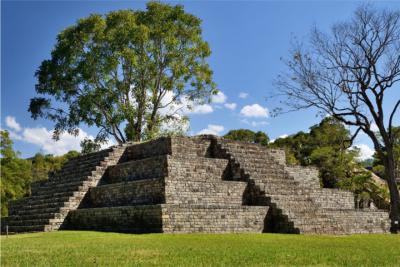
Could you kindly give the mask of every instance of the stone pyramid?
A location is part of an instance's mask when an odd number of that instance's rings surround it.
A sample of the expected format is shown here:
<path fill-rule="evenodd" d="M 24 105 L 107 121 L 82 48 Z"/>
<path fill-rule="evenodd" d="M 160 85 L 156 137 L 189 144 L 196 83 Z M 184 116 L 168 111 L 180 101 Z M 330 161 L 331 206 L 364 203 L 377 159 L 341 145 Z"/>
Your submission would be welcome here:
<path fill-rule="evenodd" d="M 10 204 L 10 216 L 2 220 L 2 229 L 8 226 L 8 232 L 23 232 L 46 231 L 61 229 L 76 229 L 140 233 L 153 232 L 164 233 L 219 232 L 265 232 L 319 234 L 383 233 L 389 232 L 390 222 L 387 211 L 356 210 L 352 192 L 320 188 L 317 169 L 311 168 L 286 166 L 284 151 L 270 149 L 257 145 L 228 140 L 213 136 L 198 136 L 196 137 L 165 137 L 146 142 L 115 147 L 72 159 L 59 171 L 46 181 L 32 184 L 32 193 L 30 197 L 15 201 Z"/>

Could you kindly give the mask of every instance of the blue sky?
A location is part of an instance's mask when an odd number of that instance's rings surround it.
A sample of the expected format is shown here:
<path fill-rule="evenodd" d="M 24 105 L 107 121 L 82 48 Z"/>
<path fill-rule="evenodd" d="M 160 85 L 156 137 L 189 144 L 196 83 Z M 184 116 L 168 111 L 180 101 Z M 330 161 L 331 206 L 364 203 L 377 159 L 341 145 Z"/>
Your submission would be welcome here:
<path fill-rule="evenodd" d="M 266 111 L 271 110 L 278 105 L 277 100 L 264 100 L 271 94 L 273 87 L 272 82 L 276 75 L 285 68 L 280 58 L 287 55 L 292 35 L 305 39 L 314 24 L 323 30 L 328 30 L 333 23 L 348 19 L 360 2 L 350 1 L 257 1 L 253 2 L 237 1 L 181 1 L 187 11 L 201 18 L 204 38 L 211 45 L 212 53 L 209 62 L 214 72 L 214 79 L 225 98 L 221 96 L 208 107 L 200 109 L 198 114 L 190 114 L 190 133 L 209 132 L 223 134 L 231 129 L 246 128 L 265 131 L 273 139 L 285 135 L 307 130 L 310 126 L 319 122 L 321 118 L 317 117 L 315 110 L 301 111 L 271 118 Z M 30 98 L 35 96 L 34 86 L 36 82 L 34 74 L 42 60 L 49 58 L 57 33 L 81 18 L 93 13 L 106 13 L 112 10 L 131 8 L 136 9 L 143 9 L 146 2 L 116 1 L 44 1 L 40 2 L 2 1 L 1 13 L 1 128 L 11 130 L 16 149 L 21 151 L 23 157 L 27 157 L 39 152 L 61 154 L 70 149 L 78 149 L 80 138 L 96 135 L 96 129 L 81 125 L 82 132 L 78 139 L 64 134 L 60 142 L 54 143 L 50 137 L 53 123 L 45 120 L 33 120 L 27 111 Z M 386 2 L 380 1 L 373 4 L 377 7 L 383 7 L 400 9 L 400 3 L 393 1 Z M 357 144 L 363 145 L 364 153 L 371 153 L 367 146 L 372 147 L 368 138 L 362 135 L 357 140 Z M 400 94 L 396 95 L 386 103 L 388 109 Z M 249 114 L 259 114 L 249 118 Z"/>

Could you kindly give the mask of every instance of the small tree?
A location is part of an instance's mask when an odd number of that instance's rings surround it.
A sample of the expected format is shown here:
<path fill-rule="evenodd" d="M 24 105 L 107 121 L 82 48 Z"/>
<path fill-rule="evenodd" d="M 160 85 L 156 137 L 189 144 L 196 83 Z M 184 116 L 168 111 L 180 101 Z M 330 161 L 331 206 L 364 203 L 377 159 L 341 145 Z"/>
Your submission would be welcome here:
<path fill-rule="evenodd" d="M 0 133 L 0 155 L 1 153 L 0 162 L 1 177 L 0 181 L 1 201 L 1 216 L 7 216 L 8 212 L 8 204 L 10 200 L 14 200 L 23 197 L 28 191 L 30 183 L 32 178 L 31 173 L 31 166 L 30 162 L 19 157 L 19 153 L 13 149 L 13 143 L 9 136 L 9 132 L 1 130 Z"/>
<path fill-rule="evenodd" d="M 226 135 L 225 133 L 224 138 L 234 140 L 247 142 L 259 144 L 266 146 L 267 146 L 269 142 L 269 138 L 267 134 L 261 131 L 255 132 L 252 131 L 248 129 L 238 129 L 236 130 L 230 130 Z"/>
<path fill-rule="evenodd" d="M 208 100 L 210 95 L 216 91 L 212 78 L 212 72 L 205 61 L 211 52 L 207 42 L 203 41 L 201 34 L 201 20 L 191 14 L 185 13 L 182 5 L 172 6 L 155 2 L 149 2 L 146 11 L 123 10 L 111 12 L 105 16 L 94 14 L 80 20 L 74 25 L 62 31 L 57 38 L 57 42 L 49 60 L 44 60 L 36 73 L 37 81 L 36 90 L 39 96 L 32 99 L 29 108 L 33 118 L 43 117 L 55 122 L 54 136 L 56 140 L 64 130 L 77 135 L 79 124 L 83 122 L 90 126 L 96 126 L 101 129 L 95 140 L 103 141 L 110 136 L 114 137 L 119 144 L 130 140 L 139 141 L 157 136 L 163 124 L 171 124 L 171 121 L 185 121 L 186 117 L 178 112 L 195 101 L 203 102 Z"/>
<path fill-rule="evenodd" d="M 101 148 L 101 144 L 97 142 L 94 140 L 88 139 L 90 138 L 84 138 L 86 139 L 82 140 L 80 144 L 81 148 L 81 152 L 82 154 L 86 154 L 99 151 Z"/>
<path fill-rule="evenodd" d="M 376 11 L 369 6 L 362 6 L 356 10 L 354 16 L 350 21 L 336 24 L 332 27 L 330 35 L 323 33 L 317 29 L 312 30 L 309 48 L 305 49 L 299 44 L 294 44 L 291 53 L 291 58 L 286 61 L 289 72 L 278 76 L 275 83 L 281 92 L 277 93 L 286 97 L 283 102 L 293 110 L 297 110 L 314 107 L 332 116 L 345 124 L 358 127 L 351 140 L 352 141 L 361 130 L 372 140 L 375 149 L 382 161 L 385 168 L 385 176 L 389 187 L 391 204 L 390 214 L 393 232 L 397 232 L 398 228 L 400 208 L 399 192 L 396 183 L 395 170 L 393 121 L 400 103 L 398 98 L 389 113 L 384 112 L 383 102 L 389 90 L 398 90 L 395 86 L 400 80 L 400 12 L 389 10 Z M 378 131 L 374 131 L 373 125 L 377 125 Z"/>

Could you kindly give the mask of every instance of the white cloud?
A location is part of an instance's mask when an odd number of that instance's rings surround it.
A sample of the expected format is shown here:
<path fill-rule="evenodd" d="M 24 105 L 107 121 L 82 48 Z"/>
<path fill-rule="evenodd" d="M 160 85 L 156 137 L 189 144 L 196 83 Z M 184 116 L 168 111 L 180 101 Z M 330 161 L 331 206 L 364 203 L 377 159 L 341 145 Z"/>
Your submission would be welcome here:
<path fill-rule="evenodd" d="M 80 129 L 79 134 L 76 136 L 66 133 L 60 134 L 60 140 L 56 141 L 52 139 L 53 131 L 43 127 L 39 128 L 24 128 L 22 135 L 22 141 L 39 146 L 45 153 L 60 155 L 64 154 L 71 150 L 75 150 L 80 151 L 80 142 L 86 138 L 93 139 L 93 136 L 88 135 L 86 132 Z"/>
<path fill-rule="evenodd" d="M 7 116 L 5 120 L 6 120 L 6 126 L 18 132 L 21 131 L 21 127 L 19 123 L 16 121 L 15 117 L 9 116 Z"/>
<path fill-rule="evenodd" d="M 211 102 L 214 103 L 220 104 L 225 103 L 225 102 L 227 98 L 225 94 L 221 91 L 217 91 L 219 92 L 215 95 L 212 95 L 211 98 Z"/>
<path fill-rule="evenodd" d="M 101 144 L 101 148 L 99 149 L 105 149 L 111 146 L 117 145 L 117 143 L 112 139 L 108 139 L 110 140 L 106 140 L 108 141 Z"/>
<path fill-rule="evenodd" d="M 365 160 L 371 158 L 372 158 L 373 155 L 375 151 L 368 146 L 369 145 L 363 144 L 360 144 L 352 146 L 355 147 L 359 149 L 359 154 L 358 159 L 361 160 Z"/>
<path fill-rule="evenodd" d="M 286 134 L 282 134 L 284 135 L 281 135 L 277 138 L 286 138 L 290 135 Z"/>
<path fill-rule="evenodd" d="M 248 121 L 247 119 L 244 119 L 240 121 L 246 124 L 253 126 L 251 127 L 256 127 L 264 125 L 268 125 L 269 123 L 266 121 Z"/>
<path fill-rule="evenodd" d="M 202 103 L 195 102 L 190 100 L 185 96 L 181 98 L 174 102 L 172 102 L 174 95 L 172 91 L 168 91 L 165 95 L 161 100 L 161 104 L 166 107 L 160 109 L 160 113 L 163 115 L 170 115 L 177 114 L 181 116 L 191 114 L 205 114 L 212 113 L 214 110 L 210 104 Z"/>
<path fill-rule="evenodd" d="M 239 93 L 239 98 L 240 98 L 244 99 L 248 97 L 248 93 L 242 92 Z"/>
<path fill-rule="evenodd" d="M 10 138 L 14 140 L 22 140 L 23 138 L 22 136 L 15 132 L 11 130 L 9 132 L 8 130 Z"/>
<path fill-rule="evenodd" d="M 265 118 L 267 118 L 269 113 L 267 108 L 265 108 L 261 106 L 258 104 L 254 104 L 252 105 L 247 105 L 242 108 L 240 112 L 240 114 L 246 117 Z"/>
<path fill-rule="evenodd" d="M 66 153 L 71 150 L 81 151 L 80 142 L 86 138 L 93 139 L 95 138 L 79 128 L 79 134 L 76 136 L 66 133 L 60 134 L 60 138 L 57 142 L 52 138 L 53 134 L 53 130 L 49 130 L 44 127 L 22 128 L 15 118 L 11 117 L 13 119 L 6 119 L 7 126 L 16 130 L 19 129 L 20 133 L 17 133 L 13 131 L 9 131 L 10 133 L 10 138 L 38 146 L 44 153 L 48 154 L 61 155 Z M 110 140 L 106 143 L 103 143 L 101 147 L 103 149 L 115 144 L 114 140 Z"/>
<path fill-rule="evenodd" d="M 235 103 L 225 103 L 224 106 L 229 109 L 231 110 L 235 110 L 237 106 L 237 104 Z"/>
<path fill-rule="evenodd" d="M 214 111 L 212 106 L 208 104 L 202 104 L 198 105 L 194 104 L 192 107 L 184 111 L 184 113 L 189 114 L 203 114 L 212 113 Z"/>
<path fill-rule="evenodd" d="M 199 135 L 204 134 L 219 135 L 224 131 L 224 127 L 221 125 L 217 125 L 209 124 L 208 127 L 202 130 L 197 133 Z"/>

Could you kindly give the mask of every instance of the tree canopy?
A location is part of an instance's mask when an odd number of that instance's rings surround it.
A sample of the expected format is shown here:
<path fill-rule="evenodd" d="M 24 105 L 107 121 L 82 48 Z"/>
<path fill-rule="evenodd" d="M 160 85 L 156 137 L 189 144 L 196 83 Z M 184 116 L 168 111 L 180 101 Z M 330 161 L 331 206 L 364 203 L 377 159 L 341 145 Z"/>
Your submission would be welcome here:
<path fill-rule="evenodd" d="M 43 117 L 55 122 L 55 139 L 65 130 L 76 135 L 82 122 L 90 126 L 96 126 L 100 129 L 95 141 L 103 141 L 113 136 L 119 144 L 131 140 L 137 141 L 152 138 L 164 131 L 175 131 L 171 125 L 180 125 L 188 119 L 181 111 L 191 106 L 196 102 L 208 101 L 211 94 L 216 93 L 215 85 L 212 79 L 212 72 L 206 60 L 211 53 L 208 43 L 202 39 L 201 20 L 185 11 L 181 5 L 172 6 L 156 2 L 148 2 L 146 11 L 134 10 L 121 10 L 111 12 L 105 15 L 93 14 L 88 17 L 80 19 L 76 24 L 65 29 L 57 37 L 57 41 L 49 59 L 42 62 L 36 73 L 37 80 L 36 89 L 38 96 L 31 99 L 29 110 L 34 118 Z"/>
<path fill-rule="evenodd" d="M 353 150 L 348 150 L 348 141 L 350 137 L 350 133 L 341 122 L 331 117 L 323 119 L 319 124 L 310 127 L 309 133 L 300 132 L 285 138 L 281 138 L 274 141 L 270 146 L 283 148 L 287 151 L 289 163 L 299 163 L 304 166 L 313 165 L 317 166 L 320 171 L 321 181 L 324 187 L 332 188 L 337 187 L 340 181 L 354 176 L 357 152 Z"/>
<path fill-rule="evenodd" d="M 261 131 L 255 132 L 252 131 L 248 129 L 239 129 L 235 130 L 231 130 L 226 134 L 223 137 L 228 139 L 247 142 L 260 144 L 266 146 L 267 146 L 269 142 L 269 138 L 267 134 Z"/>

